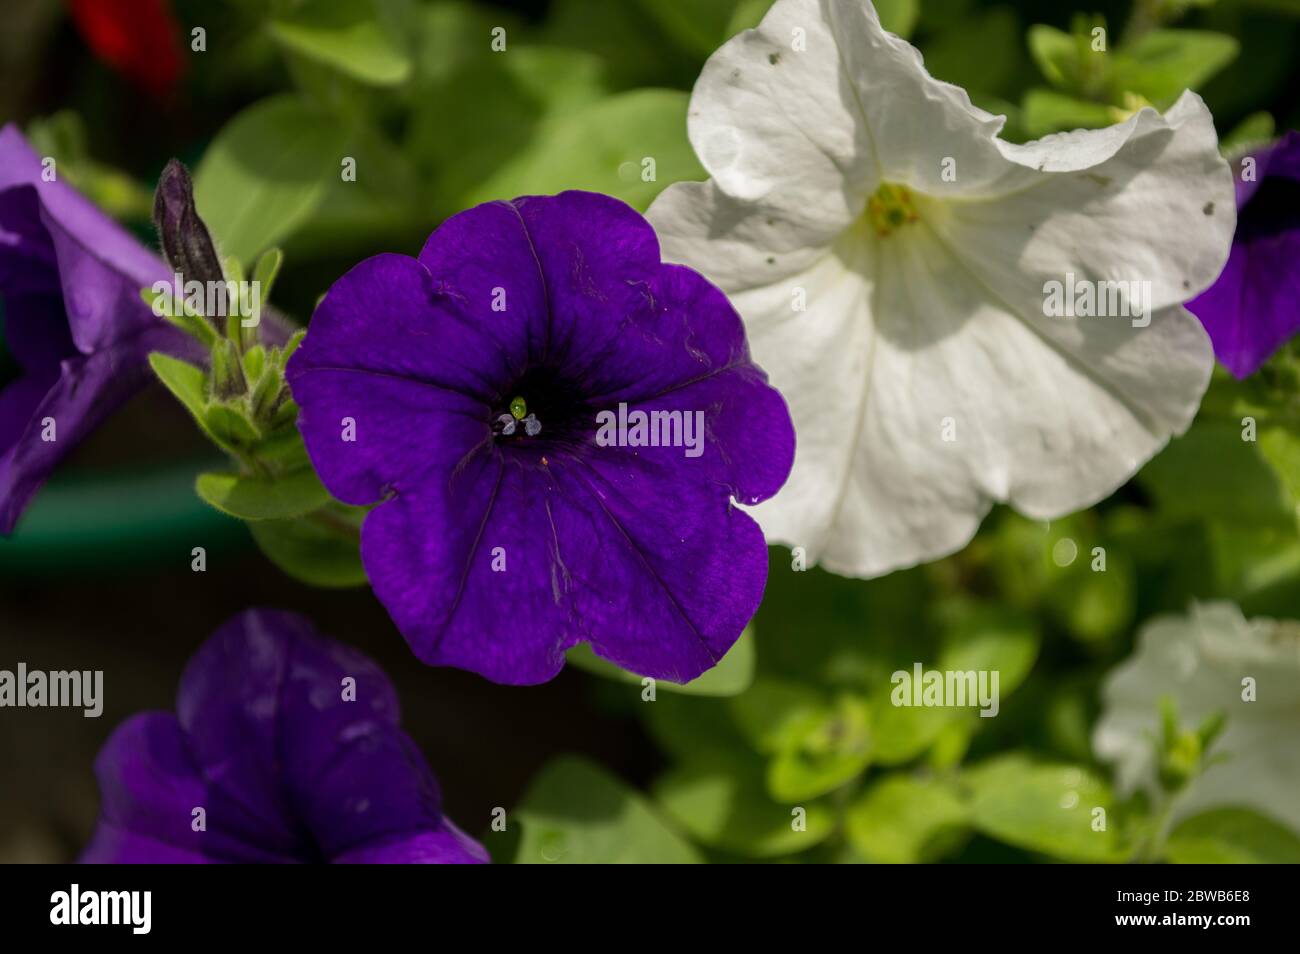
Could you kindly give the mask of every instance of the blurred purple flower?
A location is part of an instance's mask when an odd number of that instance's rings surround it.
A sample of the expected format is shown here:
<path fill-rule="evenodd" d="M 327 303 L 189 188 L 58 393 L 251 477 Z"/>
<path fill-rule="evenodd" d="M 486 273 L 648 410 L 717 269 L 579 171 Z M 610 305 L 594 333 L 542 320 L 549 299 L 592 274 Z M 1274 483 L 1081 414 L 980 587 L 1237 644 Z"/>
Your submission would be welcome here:
<path fill-rule="evenodd" d="M 81 859 L 82 863 L 481 863 L 489 860 L 485 850 L 442 815 L 439 790 L 431 769 L 411 739 L 399 728 L 398 702 L 391 683 L 376 665 L 360 653 L 317 634 L 305 618 L 285 612 L 249 610 L 223 625 L 192 658 L 181 677 L 176 714 L 149 711 L 132 717 L 114 732 L 95 761 L 103 804 L 97 829 Z"/>
<path fill-rule="evenodd" d="M 786 404 L 751 360 L 740 319 L 722 292 L 689 268 L 662 263 L 656 234 L 637 212 L 607 195 L 568 192 L 481 205 L 449 219 L 432 234 L 417 259 L 387 253 L 364 261 L 336 282 L 321 303 L 288 371 L 308 452 L 327 489 L 340 500 L 360 506 L 381 501 L 363 523 L 361 553 L 371 584 L 417 655 L 427 663 L 460 666 L 502 683 L 529 684 L 551 679 L 562 667 L 566 649 L 585 639 L 598 654 L 634 672 L 684 683 L 712 666 L 728 651 L 757 607 L 766 581 L 767 553 L 759 526 L 733 503 L 753 504 L 776 493 L 792 466 L 794 435 Z M 640 445 L 634 417 L 644 411 L 697 428 L 697 447 Z M 631 424 L 620 441 L 602 440 L 598 415 L 621 408 Z"/>
<path fill-rule="evenodd" d="M 151 350 L 192 357 L 195 348 L 183 334 L 156 316 L 140 298 L 140 288 L 171 277 L 163 262 L 62 180 L 43 181 L 43 162 L 12 123 L 0 130 L 0 294 L 3 298 L 4 340 L 22 372 L 17 379 L 0 386 L 0 534 L 10 534 L 25 506 L 64 456 L 152 377 L 146 358 Z"/>
<path fill-rule="evenodd" d="M 1239 380 L 1253 374 L 1276 349 L 1300 329 L 1300 133 L 1289 131 L 1277 142 L 1234 160 L 1238 220 L 1230 257 L 1215 285 L 1185 306 L 1200 318 L 1212 339 L 1217 358 Z M 1243 182 L 1244 170 L 1252 169 L 1253 179 Z"/>

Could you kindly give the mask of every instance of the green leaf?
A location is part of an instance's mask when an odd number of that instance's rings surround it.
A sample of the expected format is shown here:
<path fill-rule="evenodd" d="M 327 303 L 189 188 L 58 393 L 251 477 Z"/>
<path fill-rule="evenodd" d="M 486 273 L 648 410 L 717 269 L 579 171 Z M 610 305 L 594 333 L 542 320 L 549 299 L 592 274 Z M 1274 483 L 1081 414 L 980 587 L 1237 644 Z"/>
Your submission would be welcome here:
<path fill-rule="evenodd" d="M 772 5 L 773 0 L 738 0 L 725 30 L 726 37 L 730 38 L 746 29 L 751 29 L 758 26 L 764 16 Z"/>
<path fill-rule="evenodd" d="M 790 737 L 769 764 L 767 775 L 768 790 L 775 799 L 785 802 L 809 800 L 831 792 L 861 775 L 871 760 L 870 708 L 866 701 L 843 695 L 829 711 L 808 715 L 790 728 Z"/>
<path fill-rule="evenodd" d="M 920 863 L 933 861 L 948 853 L 966 835 L 968 816 L 966 807 L 952 786 L 942 781 L 892 774 L 873 784 L 849 808 L 846 816 L 848 837 L 859 853 L 869 861 L 883 863 Z"/>
<path fill-rule="evenodd" d="M 1027 31 L 1027 44 L 1035 63 L 1046 79 L 1055 86 L 1070 89 L 1077 72 L 1077 44 L 1073 36 L 1054 27 L 1042 24 L 1034 24 Z"/>
<path fill-rule="evenodd" d="M 285 366 L 301 344 L 306 335 L 306 329 L 296 329 L 277 355 L 277 360 L 281 368 Z"/>
<path fill-rule="evenodd" d="M 174 298 L 170 291 L 159 291 L 151 287 L 141 289 L 141 298 L 156 313 L 161 313 L 162 317 L 183 332 L 196 339 L 206 348 L 211 348 L 217 343 L 219 336 L 214 325 L 201 314 L 189 307 L 184 298 Z"/>
<path fill-rule="evenodd" d="M 548 44 L 584 50 L 598 55 L 606 64 L 613 87 L 620 89 L 668 85 L 672 78 L 684 78 L 687 88 L 699 71 L 700 58 L 685 51 L 675 44 L 662 42 L 662 30 L 639 3 L 626 0 L 615 2 L 593 2 L 589 0 L 551 0 L 541 37 Z"/>
<path fill-rule="evenodd" d="M 1165 852 L 1169 861 L 1182 864 L 1234 864 L 1243 863 L 1300 864 L 1300 838 L 1288 828 L 1260 814 L 1244 808 L 1220 808 L 1185 819 L 1171 833 L 1165 845 Z"/>
<path fill-rule="evenodd" d="M 538 145 L 542 125 L 551 117 L 566 116 L 608 95 L 604 80 L 605 64 L 590 52 L 554 47 L 512 46 L 506 55 L 485 54 L 462 64 L 458 69 L 421 87 L 407 138 L 407 147 L 416 163 L 425 171 L 439 205 L 450 215 L 468 204 L 464 198 L 509 164 Z M 487 46 L 474 38 L 475 45 Z"/>
<path fill-rule="evenodd" d="M 465 0 L 441 0 L 419 6 L 416 12 L 421 21 L 417 31 L 415 64 L 417 85 L 423 86 L 444 81 L 471 61 L 486 59 L 510 59 L 517 50 L 513 39 L 523 33 L 522 22 L 512 13 L 499 7 L 482 5 Z M 506 30 L 509 46 L 505 56 L 490 50 L 493 28 L 499 26 Z"/>
<path fill-rule="evenodd" d="M 1120 861 L 1126 856 L 1117 836 L 1117 820 L 1113 817 L 1114 800 L 1107 784 L 1088 769 L 1066 764 L 1037 763 L 1016 752 L 984 762 L 962 774 L 961 781 L 969 796 L 970 817 L 974 826 L 989 836 L 1024 849 L 1071 861 Z M 1094 809 L 1104 809 L 1106 830 L 1094 831 Z"/>
<path fill-rule="evenodd" d="M 1170 103 L 1186 89 L 1196 90 L 1236 58 L 1240 45 L 1233 36 L 1209 31 L 1157 29 L 1144 34 L 1132 45 L 1127 44 L 1116 54 L 1109 81 L 1116 92 L 1133 92 L 1157 104 Z"/>
<path fill-rule="evenodd" d="M 942 670 L 999 672 L 998 694 L 1002 696 L 1009 694 L 1025 680 L 1037 659 L 1040 637 L 1032 618 L 1000 606 L 983 604 L 954 604 L 950 608 L 937 668 Z"/>
<path fill-rule="evenodd" d="M 747 692 L 729 702 L 737 725 L 757 751 L 773 755 L 766 772 L 768 789 L 773 797 L 784 802 L 806 800 L 828 793 L 861 774 L 870 760 L 870 711 L 866 702 L 844 692 L 833 701 L 818 689 L 795 682 L 763 677 Z"/>
<path fill-rule="evenodd" d="M 209 400 L 206 374 L 202 369 L 164 354 L 155 352 L 150 355 L 150 363 L 155 373 L 172 394 L 184 405 L 206 436 L 224 450 L 235 454 L 248 449 L 259 442 L 262 436 L 247 418 L 239 403 L 231 404 Z"/>
<path fill-rule="evenodd" d="M 1053 581 L 1046 595 L 1049 612 L 1079 640 L 1097 646 L 1118 638 L 1127 631 L 1133 620 L 1136 593 L 1132 566 L 1123 552 L 1109 553 L 1105 571 L 1092 571 L 1089 551 L 1080 553 L 1071 571 Z"/>
<path fill-rule="evenodd" d="M 468 206 L 495 199 L 507 199 L 526 194 L 548 194 L 577 188 L 610 194 L 643 211 L 663 188 L 677 180 L 706 178 L 686 137 L 687 94 L 680 91 L 645 89 L 612 96 L 566 114 L 546 118 L 529 144 L 469 193 L 460 204 Z"/>
<path fill-rule="evenodd" d="M 1220 140 L 1220 152 L 1226 156 L 1234 156 L 1267 143 L 1276 135 L 1276 125 L 1273 117 L 1268 111 L 1261 111 L 1250 114 Z"/>
<path fill-rule="evenodd" d="M 927 40 L 924 51 L 925 68 L 935 77 L 963 87 L 976 99 L 980 93 L 1011 93 L 1019 90 L 1018 75 L 1024 64 L 1021 42 L 1021 27 L 1015 12 L 1005 7 L 996 7 L 989 10 L 963 17 Z"/>
<path fill-rule="evenodd" d="M 592 762 L 576 756 L 563 756 L 549 763 L 534 781 L 514 813 L 523 830 L 515 863 L 548 863 L 589 864 L 634 863 L 654 864 L 699 863 L 701 859 L 693 847 L 665 824 L 649 803 L 639 794 Z"/>
<path fill-rule="evenodd" d="M 658 746 L 678 760 L 707 762 L 732 760 L 737 757 L 758 759 L 728 714 L 728 707 L 715 700 L 700 696 L 664 694 L 652 704 L 641 707 L 647 727 Z"/>
<path fill-rule="evenodd" d="M 659 778 L 652 787 L 656 799 L 666 812 L 702 844 L 747 857 L 772 857 L 805 851 L 824 841 L 834 830 L 834 814 L 829 805 L 818 800 L 795 806 L 774 802 L 765 789 L 761 767 L 756 762 L 746 768 L 715 761 L 678 766 Z"/>
<path fill-rule="evenodd" d="M 321 507 L 331 499 L 314 470 L 306 469 L 277 477 L 253 477 L 230 473 L 208 472 L 199 475 L 196 481 L 196 491 L 201 498 L 220 511 L 244 520 L 282 520 L 300 516 Z"/>
<path fill-rule="evenodd" d="M 246 379 L 250 381 L 256 381 L 261 378 L 266 368 L 267 354 L 265 347 L 258 343 L 245 351 L 242 358 L 243 369 Z"/>
<path fill-rule="evenodd" d="M 920 11 L 920 0 L 877 0 L 875 7 L 882 25 L 886 30 L 904 38 L 910 37 L 915 27 Z"/>
<path fill-rule="evenodd" d="M 705 59 L 728 38 L 726 31 L 737 0 L 639 0 L 641 7 L 679 46 Z"/>
<path fill-rule="evenodd" d="M 1022 122 L 1026 134 L 1032 137 L 1040 137 L 1054 132 L 1072 130 L 1078 128 L 1101 128 L 1111 125 L 1115 118 L 1112 108 L 1104 104 L 1083 100 L 1047 89 L 1033 88 L 1025 94 L 1022 104 Z"/>
<path fill-rule="evenodd" d="M 967 709 L 893 705 L 889 693 L 874 697 L 871 722 L 872 742 L 871 758 L 875 763 L 888 766 L 904 764 L 921 755 L 949 731 L 952 724 L 971 715 Z"/>
<path fill-rule="evenodd" d="M 283 253 L 277 246 L 267 250 L 258 258 L 254 271 L 254 281 L 259 285 L 259 303 L 263 306 L 269 301 L 274 283 L 283 264 Z"/>
<path fill-rule="evenodd" d="M 331 117 L 312 108 L 293 95 L 282 95 L 259 101 L 238 114 L 215 136 L 194 176 L 197 207 L 224 254 L 251 263 L 259 253 L 286 238 L 308 218 L 320 200 L 331 177 L 339 176 L 348 141 L 347 132 Z"/>
<path fill-rule="evenodd" d="M 656 680 L 656 686 L 670 692 L 704 696 L 733 696 L 745 691 L 754 679 L 755 659 L 752 634 L 747 627 L 730 650 L 716 666 L 688 683 L 680 684 L 665 680 Z M 596 675 L 626 683 L 640 685 L 644 677 L 626 670 L 595 654 L 589 644 L 583 643 L 572 647 L 567 654 L 567 662 L 578 668 Z"/>
<path fill-rule="evenodd" d="M 208 432 L 224 447 L 234 450 L 248 450 L 261 441 L 262 435 L 248 418 L 241 400 L 232 404 L 213 402 L 206 409 L 204 419 Z"/>
<path fill-rule="evenodd" d="M 403 82 L 412 74 L 412 60 L 396 32 L 380 15 L 374 0 L 309 0 L 287 16 L 270 22 L 268 28 L 272 37 L 286 49 L 328 66 L 364 83 L 377 86 L 392 86 Z"/>
<path fill-rule="evenodd" d="M 1174 440 L 1140 472 L 1138 480 L 1149 492 L 1164 515 L 1186 519 L 1222 518 L 1237 526 L 1294 526 L 1295 511 L 1284 486 L 1261 453 L 1259 443 L 1242 439 L 1243 427 L 1239 422 L 1201 418 L 1182 436 Z"/>
<path fill-rule="evenodd" d="M 829 715 L 830 707 L 824 694 L 815 687 L 796 682 L 764 676 L 759 678 L 748 691 L 730 702 L 729 707 L 737 726 L 758 752 L 773 753 L 795 742 L 801 727 L 809 719 L 822 719 Z"/>
<path fill-rule="evenodd" d="M 149 355 L 149 364 L 161 382 L 190 413 L 198 424 L 206 430 L 205 417 L 207 403 L 206 384 L 206 375 L 203 369 L 160 352 L 154 352 Z"/>
<path fill-rule="evenodd" d="M 365 585 L 367 579 L 359 551 L 359 522 L 355 510 L 339 504 L 331 504 L 307 516 L 289 520 L 257 520 L 248 524 L 253 537 L 266 556 L 278 567 L 292 577 L 311 585 L 325 587 L 345 587 Z"/>
<path fill-rule="evenodd" d="M 1070 34 L 1043 24 L 1031 25 L 1027 34 L 1027 43 L 1032 57 L 1047 80 L 1055 87 L 1069 94 L 1086 100 L 1101 99 L 1108 89 L 1109 77 L 1114 56 L 1103 49 L 1094 49 L 1093 30 L 1102 25 L 1100 21 L 1094 21 L 1076 14 Z"/>

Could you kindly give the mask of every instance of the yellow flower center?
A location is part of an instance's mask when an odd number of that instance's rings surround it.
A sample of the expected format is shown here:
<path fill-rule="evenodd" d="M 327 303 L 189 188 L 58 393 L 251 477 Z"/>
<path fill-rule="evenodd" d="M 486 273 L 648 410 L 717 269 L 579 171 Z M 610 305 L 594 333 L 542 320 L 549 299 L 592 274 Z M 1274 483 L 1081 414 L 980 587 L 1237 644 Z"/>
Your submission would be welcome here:
<path fill-rule="evenodd" d="M 883 181 L 867 203 L 867 215 L 870 223 L 880 237 L 884 237 L 906 224 L 916 221 L 919 217 L 915 209 L 910 191 L 903 186 Z"/>

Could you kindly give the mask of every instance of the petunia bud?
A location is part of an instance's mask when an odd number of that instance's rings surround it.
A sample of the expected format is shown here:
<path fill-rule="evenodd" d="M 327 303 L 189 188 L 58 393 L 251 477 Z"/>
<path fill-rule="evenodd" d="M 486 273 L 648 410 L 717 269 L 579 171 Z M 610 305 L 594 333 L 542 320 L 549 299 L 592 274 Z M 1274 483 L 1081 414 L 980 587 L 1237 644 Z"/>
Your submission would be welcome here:
<path fill-rule="evenodd" d="M 160 177 L 154 201 L 154 222 L 167 263 L 187 281 L 199 281 L 209 288 L 208 282 L 221 282 L 224 289 L 224 275 L 216 249 L 206 226 L 198 215 L 194 201 L 192 180 L 184 165 L 172 158 L 166 165 Z"/>
<path fill-rule="evenodd" d="M 212 375 L 212 387 L 214 395 L 223 400 L 247 392 L 247 386 L 239 355 L 234 343 L 226 339 L 221 339 L 213 347 L 211 353 Z"/>

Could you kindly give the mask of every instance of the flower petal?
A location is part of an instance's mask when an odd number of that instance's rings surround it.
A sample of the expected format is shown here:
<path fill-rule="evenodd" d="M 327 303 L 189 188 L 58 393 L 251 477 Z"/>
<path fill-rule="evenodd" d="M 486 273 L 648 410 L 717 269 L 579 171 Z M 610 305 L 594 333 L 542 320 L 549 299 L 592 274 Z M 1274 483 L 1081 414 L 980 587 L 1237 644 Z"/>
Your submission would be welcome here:
<path fill-rule="evenodd" d="M 362 531 L 362 557 L 374 589 L 417 656 L 428 664 L 464 667 L 503 684 L 534 684 L 551 678 L 563 667 L 563 652 L 580 638 L 564 593 L 550 508 L 552 497 L 544 477 L 495 450 L 484 449 L 448 466 L 424 491 L 400 494 L 368 513 Z"/>
<path fill-rule="evenodd" d="M 1216 356 L 1233 375 L 1240 379 L 1250 376 L 1284 343 L 1300 330 L 1300 269 L 1295 265 L 1300 259 L 1300 229 L 1290 232 L 1234 245 L 1229 261 L 1216 283 L 1189 305 L 1201 321 L 1214 342 Z"/>
<path fill-rule="evenodd" d="M 242 805 L 229 799 L 203 776 L 189 748 L 189 739 L 172 714 L 156 712 L 136 715 L 117 728 L 96 758 L 95 768 L 101 794 L 101 811 L 96 833 L 80 860 L 84 863 L 136 863 L 225 861 L 251 863 L 293 862 L 304 846 L 282 828 L 266 825 Z M 204 812 L 202 830 L 195 830 L 195 808 Z"/>
<path fill-rule="evenodd" d="M 780 496 L 755 510 L 770 538 L 805 547 L 830 568 L 850 575 L 874 575 L 946 554 L 966 543 L 993 502 L 1006 501 L 1036 517 L 1057 517 L 1108 495 L 1191 420 L 1213 365 L 1207 339 L 1179 304 L 1210 284 L 1224 263 L 1233 226 L 1232 182 L 1206 109 L 1188 93 L 1164 117 L 1149 109 L 1111 129 L 1071 133 L 1016 147 L 997 138 L 1002 121 L 974 107 L 962 90 L 929 78 L 915 49 L 883 31 L 869 5 L 841 0 L 778 0 L 758 31 L 732 39 L 714 58 L 731 72 L 706 69 L 691 104 L 696 125 L 734 123 L 741 137 L 761 135 L 769 154 L 761 172 L 710 161 L 698 137 L 692 138 L 714 180 L 671 186 L 649 210 L 668 258 L 697 267 L 729 293 L 747 325 L 754 356 L 789 402 L 800 441 L 790 482 Z M 796 173 L 819 148 L 802 135 L 801 117 L 779 107 L 781 92 L 757 80 L 793 24 L 803 24 L 819 63 L 781 56 L 812 84 L 803 96 L 857 105 L 836 114 L 837 131 L 820 130 L 821 142 L 853 143 L 854 156 L 836 156 L 837 180 L 815 183 L 824 193 L 861 197 L 826 237 L 769 213 L 782 193 L 810 207 Z M 1124 319 L 1056 319 L 1045 316 L 1045 281 L 1149 281 L 1150 327 L 1135 327 Z M 879 238 L 867 221 L 865 195 L 881 180 L 910 187 L 918 218 Z M 942 439 L 947 419 L 955 424 L 955 440 Z"/>
<path fill-rule="evenodd" d="M 795 417 L 818 422 L 802 433 L 789 487 L 755 512 L 770 536 L 800 546 L 835 572 L 866 576 L 935 558 L 965 545 L 995 501 L 1009 502 L 1031 516 L 1048 519 L 1087 505 L 1110 493 L 1191 420 L 1213 367 L 1207 339 L 1192 316 L 1178 306 L 1155 313 L 1148 328 L 1133 328 L 1126 318 L 1072 319 L 1087 326 L 1081 348 L 1066 347 L 1043 326 L 1053 319 L 1018 314 L 927 228 L 900 239 L 864 239 L 856 268 L 844 268 L 826 299 L 857 304 L 834 311 L 872 329 L 868 334 L 848 328 L 841 346 L 861 371 L 847 380 L 868 382 L 859 399 L 831 413 L 832 402 L 851 400 L 833 374 L 804 374 L 786 389 Z M 788 333 L 767 336 L 755 331 L 755 347 L 776 350 L 786 345 Z"/>
<path fill-rule="evenodd" d="M 448 819 L 444 819 L 438 831 L 420 832 L 366 844 L 334 858 L 334 863 L 345 864 L 477 864 L 490 863 L 491 859 L 483 846 L 460 830 Z"/>
<path fill-rule="evenodd" d="M 1193 731 L 1215 713 L 1226 716 L 1222 732 L 1208 752 L 1213 762 L 1180 793 L 1171 808 L 1171 823 L 1216 807 L 1248 806 L 1300 832 L 1300 760 L 1295 757 L 1296 712 L 1300 712 L 1300 623 L 1245 618 L 1238 606 L 1223 602 L 1194 605 L 1188 615 L 1156 617 L 1143 628 L 1132 656 L 1109 673 L 1102 687 L 1104 710 L 1093 732 L 1093 749 L 1101 760 L 1115 764 L 1118 791 L 1124 796 L 1139 788 L 1152 791 L 1156 784 L 1156 745 L 1160 735 L 1161 699 L 1173 700 L 1182 729 Z M 1248 676 L 1257 688 L 1257 698 L 1245 698 L 1243 688 Z"/>
<path fill-rule="evenodd" d="M 726 43 L 708 59 L 697 81 L 688 112 L 688 135 L 699 159 L 723 193 L 742 200 L 759 202 L 803 227 L 817 229 L 827 239 L 855 217 L 878 180 L 879 168 L 872 155 L 869 133 L 862 122 L 858 94 L 846 80 L 833 30 L 822 14 L 818 0 L 784 0 L 773 5 L 756 29 L 744 31 Z"/>
<path fill-rule="evenodd" d="M 1073 273 L 1079 281 L 1149 281 L 1153 310 L 1188 301 L 1213 283 L 1227 259 L 1236 220 L 1233 179 L 1226 161 L 1219 156 L 1212 118 L 1200 98 L 1187 92 L 1163 116 L 1146 108 L 1123 124 L 1004 148 L 1020 160 L 1046 166 L 1049 172 L 1028 171 L 1025 185 L 995 201 L 951 202 L 935 225 L 948 245 L 1020 313 L 1043 325 L 1044 284 Z M 1082 345 L 1093 324 L 1050 321 L 1057 337 L 1075 347 Z"/>
<path fill-rule="evenodd" d="M 61 362 L 58 376 L 20 425 L 20 432 L 0 454 L 0 534 L 10 534 L 28 502 L 61 460 L 152 377 L 145 358 L 151 350 L 168 350 L 176 343 L 175 329 L 161 327 L 134 336 L 88 356 L 77 356 Z M 44 440 L 46 417 L 54 419 L 54 440 Z M 48 380 L 39 374 L 20 380 L 10 387 L 36 387 L 22 382 Z M 30 394 L 18 399 L 27 407 L 30 403 Z"/>
<path fill-rule="evenodd" d="M 140 288 L 172 279 L 164 263 L 125 230 L 60 178 L 45 182 L 43 162 L 12 123 L 0 130 L 0 190 L 23 184 L 36 190 L 40 198 L 41 220 L 53 243 L 73 340 L 84 354 L 111 345 L 118 339 L 151 326 L 166 326 L 139 297 Z"/>

